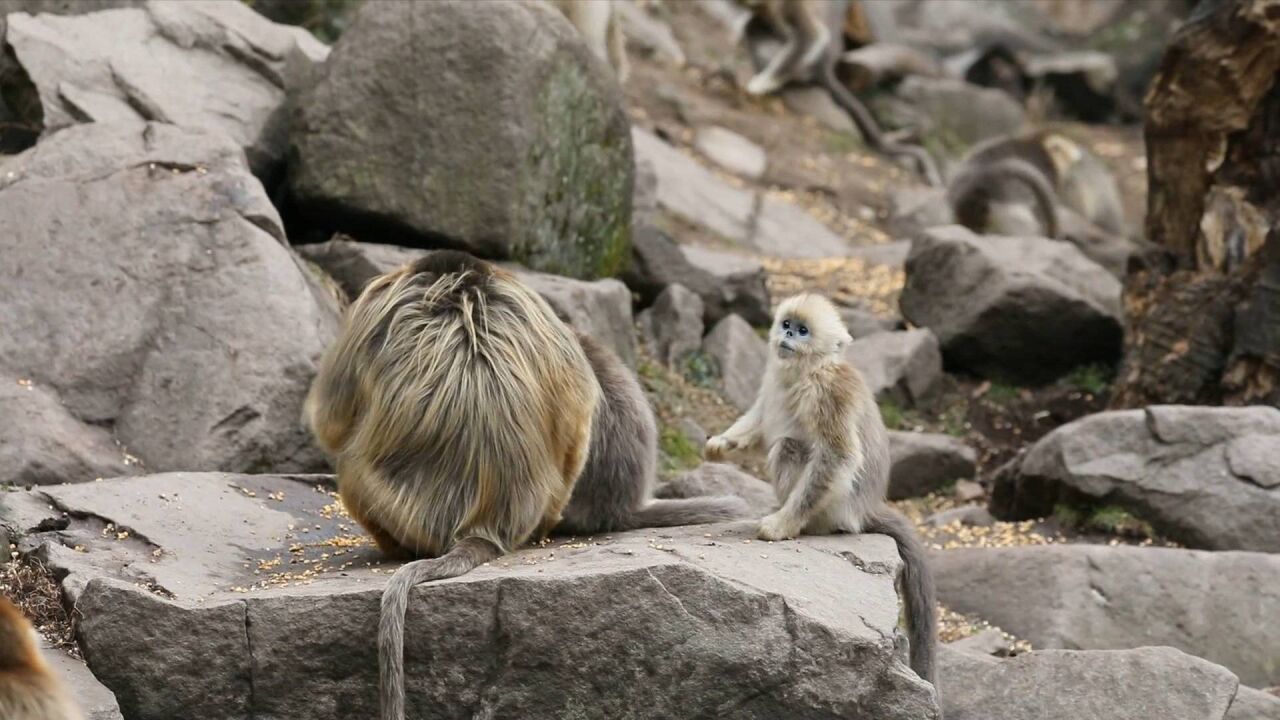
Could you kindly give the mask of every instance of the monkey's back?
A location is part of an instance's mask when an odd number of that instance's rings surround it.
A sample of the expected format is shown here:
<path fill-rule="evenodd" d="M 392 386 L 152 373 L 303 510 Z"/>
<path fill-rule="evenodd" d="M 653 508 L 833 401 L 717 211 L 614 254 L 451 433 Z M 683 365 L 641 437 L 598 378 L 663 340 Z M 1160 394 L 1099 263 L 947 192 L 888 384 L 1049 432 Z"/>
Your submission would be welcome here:
<path fill-rule="evenodd" d="M 548 502 L 564 483 L 566 454 L 576 429 L 590 424 L 600 390 L 573 333 L 540 297 L 509 274 L 492 267 L 489 271 L 434 274 L 409 270 L 356 300 L 352 326 L 365 328 L 363 369 L 358 382 L 358 414 L 351 437 L 337 459 L 342 494 L 406 548 L 423 557 L 440 555 L 462 534 L 482 536 L 504 550 L 522 543 L 537 525 Z"/>

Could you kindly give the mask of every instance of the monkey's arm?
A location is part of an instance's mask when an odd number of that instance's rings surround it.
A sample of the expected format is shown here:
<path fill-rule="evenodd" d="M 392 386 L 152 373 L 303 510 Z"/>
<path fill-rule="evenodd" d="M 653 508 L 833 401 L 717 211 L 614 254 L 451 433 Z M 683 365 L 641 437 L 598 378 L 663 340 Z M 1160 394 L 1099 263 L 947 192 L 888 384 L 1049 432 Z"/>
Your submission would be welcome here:
<path fill-rule="evenodd" d="M 761 428 L 761 420 L 763 413 L 761 397 L 758 397 L 750 409 L 721 434 L 709 439 L 704 448 L 704 458 L 713 461 L 722 459 L 728 451 L 749 449 L 762 441 Z"/>
<path fill-rule="evenodd" d="M 356 352 L 347 338 L 341 338 L 325 353 L 303 406 L 303 421 L 312 431 L 321 447 L 330 454 L 337 454 L 346 443 L 350 435 L 356 417 L 358 376 L 356 370 Z"/>

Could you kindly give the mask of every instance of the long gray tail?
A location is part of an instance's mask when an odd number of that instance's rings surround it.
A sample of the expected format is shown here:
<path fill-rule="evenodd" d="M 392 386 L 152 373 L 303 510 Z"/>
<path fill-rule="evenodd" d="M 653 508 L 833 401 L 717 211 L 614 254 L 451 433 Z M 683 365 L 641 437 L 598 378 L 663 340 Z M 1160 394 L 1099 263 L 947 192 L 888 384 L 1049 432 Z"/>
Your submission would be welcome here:
<path fill-rule="evenodd" d="M 866 531 L 887 534 L 895 540 L 904 564 L 902 583 L 906 608 L 908 635 L 910 643 L 910 664 L 918 676 L 934 685 L 936 690 L 937 621 L 934 580 L 927 563 L 926 551 L 910 521 L 891 507 L 884 506 L 869 517 Z"/>
<path fill-rule="evenodd" d="M 745 500 L 736 496 L 711 496 L 680 499 L 651 499 L 645 506 L 619 521 L 619 530 L 690 525 L 722 522 L 747 517 L 750 513 L 749 507 Z"/>
<path fill-rule="evenodd" d="M 1061 229 L 1055 191 L 1041 171 L 1029 162 L 1016 157 L 1009 157 L 985 166 L 963 170 L 956 176 L 948 190 L 948 198 L 953 209 L 966 202 L 973 193 L 987 192 L 994 178 L 1004 176 L 1021 182 L 1031 191 L 1045 220 L 1048 238 L 1059 239 Z"/>
<path fill-rule="evenodd" d="M 382 594 L 378 636 L 380 675 L 380 720 L 405 720 L 405 696 L 403 654 L 405 618 L 409 591 L 420 583 L 463 575 L 478 566 L 501 555 L 500 550 L 488 541 L 475 537 L 468 537 L 459 541 L 444 555 L 438 558 L 412 561 L 401 566 L 393 575 Z"/>

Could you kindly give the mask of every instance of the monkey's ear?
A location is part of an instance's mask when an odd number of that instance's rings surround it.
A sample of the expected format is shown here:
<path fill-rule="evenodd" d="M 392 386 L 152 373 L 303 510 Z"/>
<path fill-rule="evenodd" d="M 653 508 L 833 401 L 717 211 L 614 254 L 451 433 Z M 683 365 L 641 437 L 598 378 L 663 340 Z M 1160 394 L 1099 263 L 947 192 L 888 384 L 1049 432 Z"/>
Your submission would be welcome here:
<path fill-rule="evenodd" d="M 848 346 L 852 342 L 852 338 L 848 331 L 843 328 L 837 338 L 836 345 L 836 350 L 842 350 Z"/>

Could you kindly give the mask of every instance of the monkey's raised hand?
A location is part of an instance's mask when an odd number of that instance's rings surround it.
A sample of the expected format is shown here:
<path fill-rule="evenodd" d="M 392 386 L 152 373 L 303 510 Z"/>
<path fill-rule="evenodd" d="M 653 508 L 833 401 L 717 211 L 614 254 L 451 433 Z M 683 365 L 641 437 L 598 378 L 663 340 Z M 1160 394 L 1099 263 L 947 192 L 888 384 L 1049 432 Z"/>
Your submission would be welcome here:
<path fill-rule="evenodd" d="M 719 461 L 725 458 L 728 453 L 739 448 L 739 443 L 723 435 L 718 435 L 708 439 L 704 447 L 704 459 L 708 461 Z"/>

